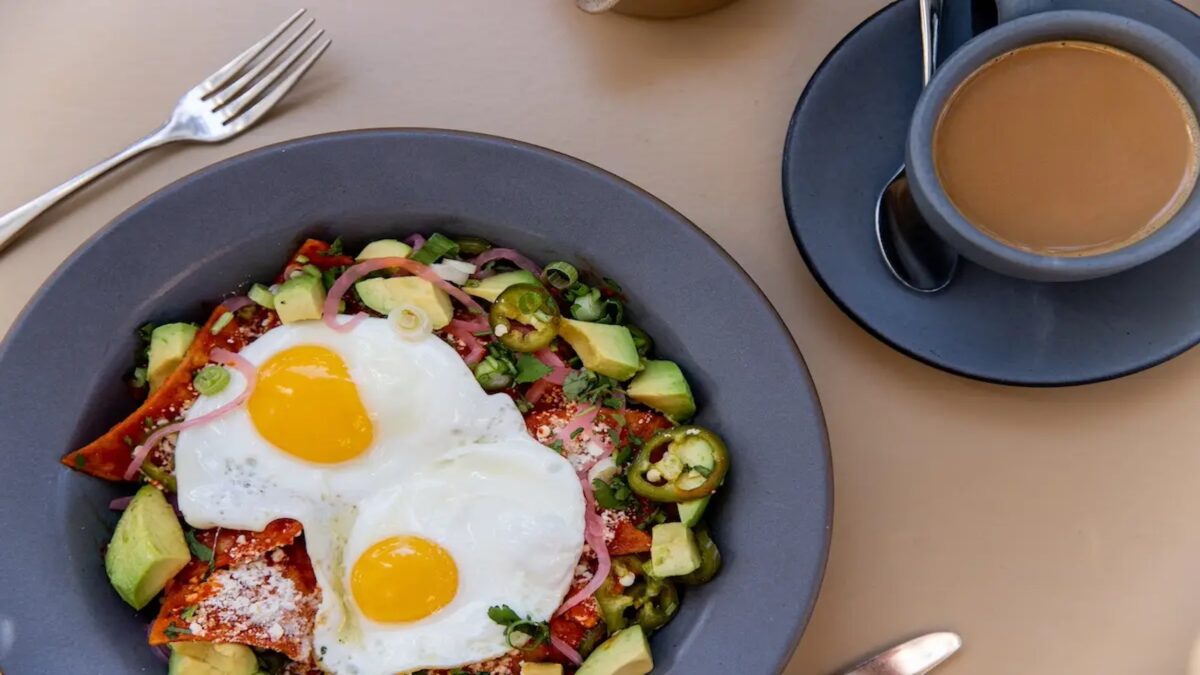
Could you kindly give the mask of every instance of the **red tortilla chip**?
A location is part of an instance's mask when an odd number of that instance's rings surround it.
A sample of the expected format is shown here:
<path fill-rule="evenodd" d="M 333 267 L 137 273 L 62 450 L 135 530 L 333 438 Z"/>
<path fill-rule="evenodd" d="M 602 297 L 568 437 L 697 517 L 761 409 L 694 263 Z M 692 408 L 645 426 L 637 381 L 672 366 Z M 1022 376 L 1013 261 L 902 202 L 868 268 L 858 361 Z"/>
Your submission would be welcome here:
<path fill-rule="evenodd" d="M 149 639 L 151 646 L 180 641 L 195 641 L 237 643 L 277 651 L 298 662 L 308 662 L 311 655 L 311 641 L 320 595 L 310 561 L 302 542 L 296 542 L 256 559 L 242 562 L 229 568 L 210 570 L 206 563 L 194 560 L 172 580 L 165 593 L 161 610 L 152 627 Z"/>
<path fill-rule="evenodd" d="M 205 324 L 198 331 L 181 364 L 162 386 L 148 397 L 138 409 L 90 444 L 66 455 L 61 461 L 66 466 L 96 477 L 120 482 L 132 456 L 134 446 L 142 442 L 160 425 L 178 420 L 198 396 L 192 385 L 194 372 L 208 364 L 211 350 L 218 347 L 236 352 L 262 333 L 278 324 L 278 317 L 273 311 L 255 306 L 236 313 L 233 319 L 214 336 L 212 329 L 215 322 L 228 311 L 218 306 Z M 161 466 L 166 460 L 159 452 L 152 452 L 149 460 Z"/>
<path fill-rule="evenodd" d="M 651 550 L 651 536 L 638 528 L 631 522 L 623 520 L 617 523 L 613 539 L 608 545 L 610 555 L 614 556 L 647 553 Z"/>
<path fill-rule="evenodd" d="M 270 551 L 290 545 L 302 532 L 302 525 L 297 521 L 289 519 L 279 519 L 269 523 L 261 532 L 231 529 L 209 529 L 196 532 L 196 537 L 199 542 L 214 550 L 215 560 L 214 565 L 219 568 L 225 568 L 262 557 Z"/>

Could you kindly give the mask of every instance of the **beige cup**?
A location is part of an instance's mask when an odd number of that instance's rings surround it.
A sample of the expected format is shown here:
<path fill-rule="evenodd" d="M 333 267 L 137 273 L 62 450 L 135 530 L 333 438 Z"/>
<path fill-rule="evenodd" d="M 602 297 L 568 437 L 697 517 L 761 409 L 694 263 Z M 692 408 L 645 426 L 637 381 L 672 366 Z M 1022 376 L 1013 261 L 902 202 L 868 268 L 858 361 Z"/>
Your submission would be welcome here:
<path fill-rule="evenodd" d="M 579 8 L 590 13 L 599 13 L 611 11 L 634 16 L 665 19 L 691 16 L 711 11 L 729 4 L 734 0 L 576 0 Z"/>

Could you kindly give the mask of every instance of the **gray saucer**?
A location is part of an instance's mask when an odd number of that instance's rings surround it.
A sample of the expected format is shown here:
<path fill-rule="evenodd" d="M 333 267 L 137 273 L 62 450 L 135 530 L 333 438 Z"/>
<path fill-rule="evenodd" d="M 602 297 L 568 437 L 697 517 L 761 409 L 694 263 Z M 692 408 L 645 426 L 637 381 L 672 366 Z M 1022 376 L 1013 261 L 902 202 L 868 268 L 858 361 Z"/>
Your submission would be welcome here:
<path fill-rule="evenodd" d="M 1120 377 L 1162 363 L 1200 342 L 1200 238 L 1194 238 L 1169 254 L 1133 270 L 1100 280 L 1059 284 L 1035 283 L 1002 276 L 964 261 L 958 276 L 947 290 L 930 296 L 912 293 L 893 280 L 879 256 L 873 232 L 877 193 L 903 160 L 910 117 L 921 89 L 917 0 L 899 0 L 863 23 L 830 54 L 811 80 L 794 113 L 784 151 L 783 191 L 792 233 L 813 274 L 837 304 L 869 332 L 904 353 L 936 367 L 972 378 L 1013 385 L 1054 386 L 1081 384 Z M 1168 0 L 1042 0 L 1044 9 L 1082 9 L 1112 12 L 1144 21 L 1200 52 L 1200 20 Z M 967 37 L 966 1 L 949 0 L 947 10 L 948 43 L 959 44 Z"/>

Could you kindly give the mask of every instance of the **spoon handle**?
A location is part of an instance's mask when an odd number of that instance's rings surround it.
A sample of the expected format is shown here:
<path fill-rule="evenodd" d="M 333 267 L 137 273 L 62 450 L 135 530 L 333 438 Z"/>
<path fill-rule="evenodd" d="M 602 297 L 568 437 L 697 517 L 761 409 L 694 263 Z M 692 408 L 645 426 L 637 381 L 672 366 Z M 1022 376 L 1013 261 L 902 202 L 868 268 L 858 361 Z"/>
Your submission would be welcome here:
<path fill-rule="evenodd" d="M 928 85 L 937 67 L 938 39 L 940 28 L 942 5 L 942 0 L 919 0 L 919 7 L 921 18 L 921 35 L 923 70 L 923 83 Z"/>

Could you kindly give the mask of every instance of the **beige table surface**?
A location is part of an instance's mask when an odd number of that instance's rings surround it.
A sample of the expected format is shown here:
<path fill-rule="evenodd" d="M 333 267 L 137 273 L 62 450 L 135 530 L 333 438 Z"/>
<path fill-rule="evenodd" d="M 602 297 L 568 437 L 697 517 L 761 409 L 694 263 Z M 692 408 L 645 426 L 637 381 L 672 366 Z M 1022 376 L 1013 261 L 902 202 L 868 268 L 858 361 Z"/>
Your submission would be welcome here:
<path fill-rule="evenodd" d="M 820 601 L 787 674 L 825 673 L 898 638 L 930 629 L 951 628 L 964 634 L 967 646 L 942 672 L 951 675 L 1183 673 L 1200 623 L 1200 358 L 1196 351 L 1149 372 L 1107 384 L 1053 391 L 1001 388 L 953 377 L 906 359 L 868 336 L 837 310 L 812 280 L 789 236 L 780 196 L 780 151 L 790 113 L 805 82 L 830 47 L 885 0 L 747 0 L 707 17 L 669 24 L 581 14 L 565 0 L 311 0 L 308 5 L 334 38 L 334 46 L 278 116 L 228 145 L 165 149 L 126 168 L 44 218 L 39 229 L 0 259 L 0 330 L 4 332 L 45 277 L 88 236 L 143 196 L 222 158 L 273 142 L 320 132 L 373 126 L 437 126 L 511 136 L 569 153 L 624 176 L 672 204 L 718 240 L 745 266 L 783 315 L 806 357 L 824 402 L 834 454 L 836 503 L 833 545 Z M 297 0 L 249 2 L 11 0 L 0 3 L 0 211 L 17 205 L 152 129 L 182 92 L 291 12 Z"/>

